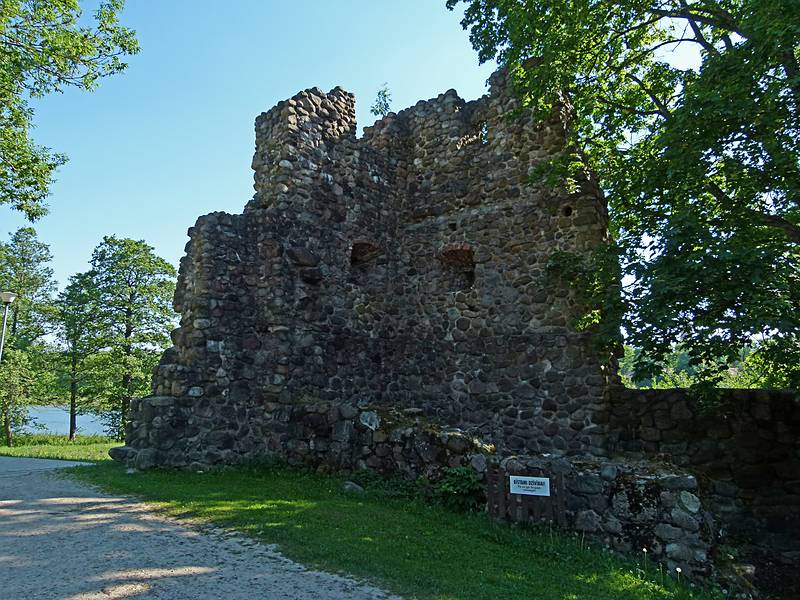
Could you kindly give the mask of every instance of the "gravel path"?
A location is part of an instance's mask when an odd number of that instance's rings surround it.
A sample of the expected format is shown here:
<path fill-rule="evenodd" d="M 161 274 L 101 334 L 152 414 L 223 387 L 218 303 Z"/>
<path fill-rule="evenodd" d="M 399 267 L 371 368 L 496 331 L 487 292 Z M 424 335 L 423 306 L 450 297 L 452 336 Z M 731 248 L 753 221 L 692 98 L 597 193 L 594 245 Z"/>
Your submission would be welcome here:
<path fill-rule="evenodd" d="M 0 596 L 5 600 L 60 600 L 161 599 L 165 600 L 306 599 L 337 600 L 349 598 L 386 599 L 391 597 L 381 590 L 347 578 L 307 569 L 283 557 L 272 547 L 258 543 L 244 536 L 218 529 L 190 526 L 156 514 L 145 505 L 129 497 L 112 496 L 59 475 L 52 469 L 76 463 L 0 457 Z"/>

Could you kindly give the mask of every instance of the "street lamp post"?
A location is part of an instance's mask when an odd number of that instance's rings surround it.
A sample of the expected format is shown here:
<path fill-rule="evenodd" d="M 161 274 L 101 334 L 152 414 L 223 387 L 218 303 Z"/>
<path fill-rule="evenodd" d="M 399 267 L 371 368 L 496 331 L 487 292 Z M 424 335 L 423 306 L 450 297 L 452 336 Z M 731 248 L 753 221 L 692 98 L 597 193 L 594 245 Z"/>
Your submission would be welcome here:
<path fill-rule="evenodd" d="M 0 361 L 2 361 L 2 356 L 4 344 L 6 328 L 7 318 L 10 305 L 16 298 L 16 294 L 12 292 L 0 292 L 0 302 L 3 302 L 4 307 L 2 323 L 2 327 L 0 330 Z"/>

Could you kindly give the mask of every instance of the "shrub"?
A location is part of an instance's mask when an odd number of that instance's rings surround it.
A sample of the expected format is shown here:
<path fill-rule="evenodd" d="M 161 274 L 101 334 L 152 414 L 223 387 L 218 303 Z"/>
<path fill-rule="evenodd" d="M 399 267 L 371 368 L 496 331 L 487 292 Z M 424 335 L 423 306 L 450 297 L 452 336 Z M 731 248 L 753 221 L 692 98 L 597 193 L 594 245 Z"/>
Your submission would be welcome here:
<path fill-rule="evenodd" d="M 479 475 L 472 469 L 468 467 L 444 467 L 441 478 L 431 484 L 431 494 L 434 500 L 449 509 L 461 512 L 478 511 L 485 505 L 485 487 Z"/>

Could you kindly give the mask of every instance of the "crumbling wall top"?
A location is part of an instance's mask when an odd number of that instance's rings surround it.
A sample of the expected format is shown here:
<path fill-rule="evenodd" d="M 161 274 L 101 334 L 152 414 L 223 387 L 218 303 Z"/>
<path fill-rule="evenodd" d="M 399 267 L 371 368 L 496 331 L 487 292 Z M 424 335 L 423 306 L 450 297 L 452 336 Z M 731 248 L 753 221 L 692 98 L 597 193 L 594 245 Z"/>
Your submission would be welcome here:
<path fill-rule="evenodd" d="M 297 191 L 298 183 L 308 183 L 308 178 L 317 179 L 320 166 L 329 159 L 328 146 L 354 140 L 356 129 L 355 96 L 338 86 L 326 93 L 316 87 L 302 91 L 258 116 L 255 123 L 256 137 L 256 149 L 252 163 L 256 194 L 249 207 L 263 208 L 280 202 L 289 194 Z"/>

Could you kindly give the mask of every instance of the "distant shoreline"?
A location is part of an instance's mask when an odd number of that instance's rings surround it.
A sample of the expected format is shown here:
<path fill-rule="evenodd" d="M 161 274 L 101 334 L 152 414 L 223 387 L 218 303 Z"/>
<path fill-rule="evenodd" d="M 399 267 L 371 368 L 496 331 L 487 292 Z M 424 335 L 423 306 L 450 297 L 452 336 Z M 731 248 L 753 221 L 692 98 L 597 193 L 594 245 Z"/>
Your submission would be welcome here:
<path fill-rule="evenodd" d="M 57 405 L 29 406 L 28 414 L 34 420 L 33 424 L 25 427 L 24 433 L 39 433 L 46 432 L 57 435 L 67 435 L 69 431 L 69 410 Z M 77 415 L 78 434 L 83 435 L 105 435 L 105 430 L 99 417 L 91 412 Z"/>

